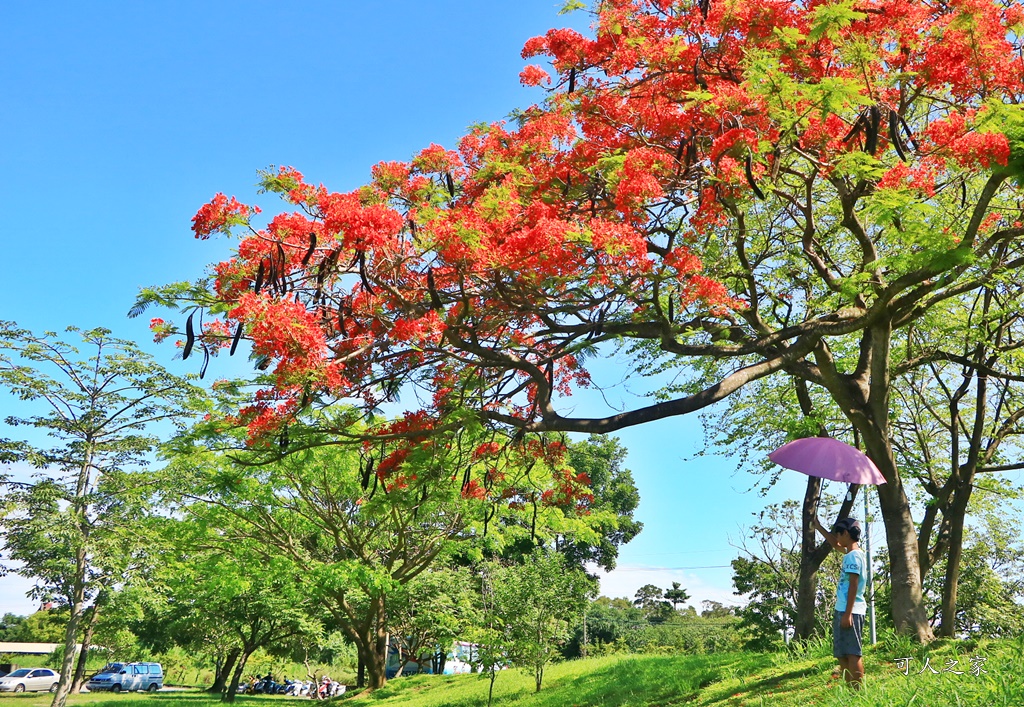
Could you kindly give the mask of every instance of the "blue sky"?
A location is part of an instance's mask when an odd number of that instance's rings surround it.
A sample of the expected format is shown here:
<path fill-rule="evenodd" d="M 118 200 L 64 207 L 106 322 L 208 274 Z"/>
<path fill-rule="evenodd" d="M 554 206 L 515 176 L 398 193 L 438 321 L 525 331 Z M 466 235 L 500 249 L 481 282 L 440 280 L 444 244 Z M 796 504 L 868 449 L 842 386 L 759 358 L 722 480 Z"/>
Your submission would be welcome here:
<path fill-rule="evenodd" d="M 188 226 L 198 207 L 220 191 L 254 203 L 257 169 L 286 164 L 334 190 L 350 190 L 367 180 L 372 163 L 405 159 L 432 142 L 451 146 L 471 123 L 495 120 L 541 99 L 539 91 L 518 85 L 523 41 L 554 26 L 588 27 L 587 14 L 557 15 L 557 0 L 394 2 L 386 3 L 327 2 L 9 3 L 0 30 L 0 83 L 5 109 L 0 111 L 3 274 L 0 278 L 0 317 L 34 330 L 102 326 L 140 342 L 173 371 L 191 370 L 191 362 L 172 361 L 173 347 L 151 345 L 147 316 L 133 321 L 125 316 L 139 287 L 196 277 L 206 265 L 228 255 L 230 241 L 194 241 Z M 642 584 L 681 582 L 697 607 L 702 599 L 733 601 L 728 563 L 738 552 L 731 545 L 763 504 L 802 494 L 803 478 L 788 472 L 766 499 L 749 490 L 759 478 L 727 459 L 695 456 L 703 436 L 697 418 L 670 419 L 620 433 L 643 500 L 638 515 L 646 530 L 620 553 L 620 569 L 602 581 L 604 594 L 630 597 Z M 0 612 L 30 613 L 24 581 L 12 574 L 0 579 Z M 0 419 L 16 411 L 12 397 L 0 397 Z M 600 372 L 615 378 L 622 361 L 602 362 Z M 578 396 L 579 405 L 602 405 L 599 395 Z M 639 400 L 618 389 L 612 394 L 636 405 Z"/>

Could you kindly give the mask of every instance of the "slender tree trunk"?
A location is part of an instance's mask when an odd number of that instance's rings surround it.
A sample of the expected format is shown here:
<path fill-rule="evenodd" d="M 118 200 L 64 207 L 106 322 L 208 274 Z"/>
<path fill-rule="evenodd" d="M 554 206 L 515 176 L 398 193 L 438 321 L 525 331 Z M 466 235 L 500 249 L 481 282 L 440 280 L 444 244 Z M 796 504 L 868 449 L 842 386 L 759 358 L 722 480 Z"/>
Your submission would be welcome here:
<path fill-rule="evenodd" d="M 85 627 L 81 649 L 79 653 L 72 683 L 70 688 L 70 692 L 76 694 L 80 692 L 85 680 L 86 665 L 89 651 L 91 647 L 94 633 L 100 613 L 100 608 L 104 595 L 102 590 L 91 608 L 90 615 Z"/>
<path fill-rule="evenodd" d="M 77 581 L 74 590 L 74 594 L 70 609 L 71 613 L 65 629 L 64 644 L 64 654 L 62 662 L 58 687 L 50 707 L 65 707 L 70 690 L 73 670 L 75 665 L 78 631 L 84 611 L 85 599 L 84 581 Z M 78 566 L 82 569 L 80 576 L 84 578 L 85 555 L 84 550 L 79 550 Z"/>
<path fill-rule="evenodd" d="M 492 665 L 490 669 L 490 673 L 488 697 L 488 707 L 491 707 L 492 702 L 493 698 L 493 691 L 496 678 L 497 674 L 497 667 Z"/>
<path fill-rule="evenodd" d="M 817 571 L 825 557 L 818 558 L 819 545 L 812 522 L 818 512 L 818 499 L 821 488 L 821 479 L 816 477 L 808 477 L 802 508 L 801 541 L 801 555 L 798 579 L 796 617 L 794 629 L 796 640 L 806 640 L 813 635 L 816 623 Z"/>
<path fill-rule="evenodd" d="M 206 692 L 219 694 L 224 692 L 229 677 L 241 652 L 241 648 L 236 646 L 228 651 L 223 662 L 219 665 L 215 676 L 213 685 Z"/>
<path fill-rule="evenodd" d="M 535 666 L 535 692 L 539 693 L 541 691 L 543 678 L 544 668 L 543 664 Z"/>
<path fill-rule="evenodd" d="M 812 522 L 818 511 L 818 500 L 821 487 L 821 479 L 809 476 L 803 504 L 801 542 L 801 557 L 799 571 L 797 594 L 797 609 L 794 630 L 796 640 L 808 640 L 814 633 L 817 626 L 817 571 L 833 549 L 827 542 L 819 541 Z M 855 504 L 860 487 L 853 485 L 849 498 L 843 501 L 837 519 L 849 516 Z"/>
<path fill-rule="evenodd" d="M 86 548 L 90 527 L 87 521 L 87 495 L 89 490 L 94 452 L 94 442 L 87 438 L 84 458 L 79 470 L 75 494 L 71 502 L 76 529 L 79 533 L 78 546 L 75 550 L 75 573 L 73 580 L 69 620 L 65 629 L 64 646 L 64 653 L 58 686 L 50 707 L 65 707 L 72 681 L 72 675 L 75 663 L 78 629 L 84 613 L 88 559 Z"/>
<path fill-rule="evenodd" d="M 952 521 L 950 525 L 949 547 L 941 601 L 941 622 L 938 634 L 943 637 L 954 637 L 956 632 L 956 610 L 959 578 L 963 553 L 964 521 L 967 507 L 973 488 L 973 483 L 969 480 L 955 493 L 951 509 Z"/>

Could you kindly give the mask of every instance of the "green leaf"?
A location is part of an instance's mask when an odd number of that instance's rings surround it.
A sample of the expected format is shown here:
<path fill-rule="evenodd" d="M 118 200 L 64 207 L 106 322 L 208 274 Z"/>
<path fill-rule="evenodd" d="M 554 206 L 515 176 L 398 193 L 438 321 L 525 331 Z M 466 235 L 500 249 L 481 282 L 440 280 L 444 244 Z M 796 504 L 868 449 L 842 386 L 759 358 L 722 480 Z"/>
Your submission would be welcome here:
<path fill-rule="evenodd" d="M 811 28 L 809 36 L 812 42 L 816 42 L 825 37 L 833 39 L 838 37 L 841 30 L 849 26 L 852 22 L 865 19 L 867 15 L 854 9 L 855 4 L 854 0 L 845 0 L 841 2 L 819 5 L 812 12 Z"/>

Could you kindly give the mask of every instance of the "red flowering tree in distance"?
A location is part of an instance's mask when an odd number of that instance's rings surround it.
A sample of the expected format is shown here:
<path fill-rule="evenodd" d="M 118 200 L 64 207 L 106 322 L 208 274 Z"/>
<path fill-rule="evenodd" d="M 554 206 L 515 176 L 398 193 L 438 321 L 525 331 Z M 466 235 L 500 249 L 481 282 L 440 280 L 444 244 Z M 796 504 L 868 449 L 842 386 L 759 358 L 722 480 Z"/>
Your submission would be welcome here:
<path fill-rule="evenodd" d="M 415 402 L 415 433 L 461 425 L 467 416 L 514 434 L 547 431 L 606 432 L 700 409 L 763 377 L 780 371 L 826 389 L 849 419 L 889 483 L 879 489 L 892 566 L 894 620 L 900 629 L 927 640 L 914 522 L 889 444 L 889 382 L 897 367 L 916 365 L 891 350 L 892 331 L 910 326 L 930 308 L 1021 265 L 1019 187 L 1024 114 L 1021 108 L 1020 5 L 990 0 L 761 0 L 604 0 L 595 12 L 594 39 L 563 28 L 527 41 L 523 54 L 554 67 L 526 66 L 521 81 L 547 89 L 547 98 L 510 121 L 472 129 L 452 151 L 433 144 L 406 163 L 378 163 L 367 186 L 345 194 L 308 183 L 291 167 L 264 174 L 262 185 L 292 205 L 261 228 L 250 224 L 256 210 L 219 195 L 196 215 L 192 229 L 200 239 L 219 231 L 242 231 L 236 257 L 217 265 L 208 287 L 179 291 L 178 305 L 225 315 L 199 332 L 187 326 L 187 349 L 197 341 L 205 353 L 247 337 L 271 383 L 240 416 L 256 437 L 276 430 L 306 406 L 343 397 L 371 406 L 399 393 Z M 690 379 L 651 405 L 595 420 L 560 413 L 559 399 L 590 380 L 582 361 L 606 342 L 633 347 L 638 365 L 693 367 Z"/>

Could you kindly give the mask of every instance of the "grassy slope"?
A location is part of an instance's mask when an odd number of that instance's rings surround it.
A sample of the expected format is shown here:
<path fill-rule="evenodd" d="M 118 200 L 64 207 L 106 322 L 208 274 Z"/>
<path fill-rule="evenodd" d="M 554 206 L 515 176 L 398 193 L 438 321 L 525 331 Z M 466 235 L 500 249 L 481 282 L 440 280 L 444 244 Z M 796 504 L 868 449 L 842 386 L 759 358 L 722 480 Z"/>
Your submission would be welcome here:
<path fill-rule="evenodd" d="M 705 656 L 617 656 L 564 663 L 549 668 L 541 694 L 533 693 L 532 677 L 520 671 L 503 671 L 495 684 L 495 705 L 517 704 L 526 707 L 600 706 L 615 707 L 659 707 L 667 705 L 689 705 L 695 707 L 798 707 L 815 706 L 892 707 L 915 704 L 929 707 L 951 705 L 986 707 L 1024 707 L 1024 638 L 965 647 L 957 644 L 933 644 L 927 650 L 907 644 L 881 645 L 866 655 L 867 685 L 860 693 L 852 693 L 831 676 L 835 663 L 826 645 L 801 654 L 763 654 L 745 653 Z M 481 707 L 486 705 L 487 680 L 477 676 L 417 677 L 392 681 L 384 690 L 345 702 L 345 707 Z M 964 674 L 919 672 L 927 655 L 930 665 L 941 671 L 951 659 Z M 971 675 L 969 657 L 984 656 L 986 675 Z M 895 666 L 895 657 L 914 656 L 908 676 Z"/>
<path fill-rule="evenodd" d="M 968 646 L 960 644 L 933 645 L 925 649 L 898 644 L 881 645 L 866 655 L 868 678 L 864 691 L 852 693 L 831 676 L 834 663 L 825 646 L 800 654 L 765 654 L 743 653 L 706 656 L 615 656 L 568 662 L 548 668 L 542 693 L 533 693 L 532 676 L 516 670 L 503 671 L 495 681 L 495 706 L 514 704 L 529 707 L 605 706 L 610 707 L 662 707 L 670 704 L 697 707 L 887 707 L 959 705 L 963 707 L 1024 707 L 1024 637 L 1019 639 Z M 475 675 L 455 676 L 419 676 L 392 681 L 381 691 L 333 703 L 339 707 L 482 707 L 486 704 L 487 680 Z M 143 707 L 216 707 L 216 699 L 197 692 L 152 695 L 80 695 L 69 700 L 72 707 L 126 707 L 126 703 L 149 702 Z M 0 696 L 0 707 L 49 707 L 50 694 Z M 265 702 L 295 702 L 291 697 L 239 697 L 239 707 L 272 707 Z M 927 655 L 931 666 L 943 671 L 949 660 L 957 660 L 963 675 L 919 673 Z M 969 657 L 985 656 L 984 675 L 971 675 Z M 894 665 L 895 657 L 914 656 L 908 677 Z"/>

